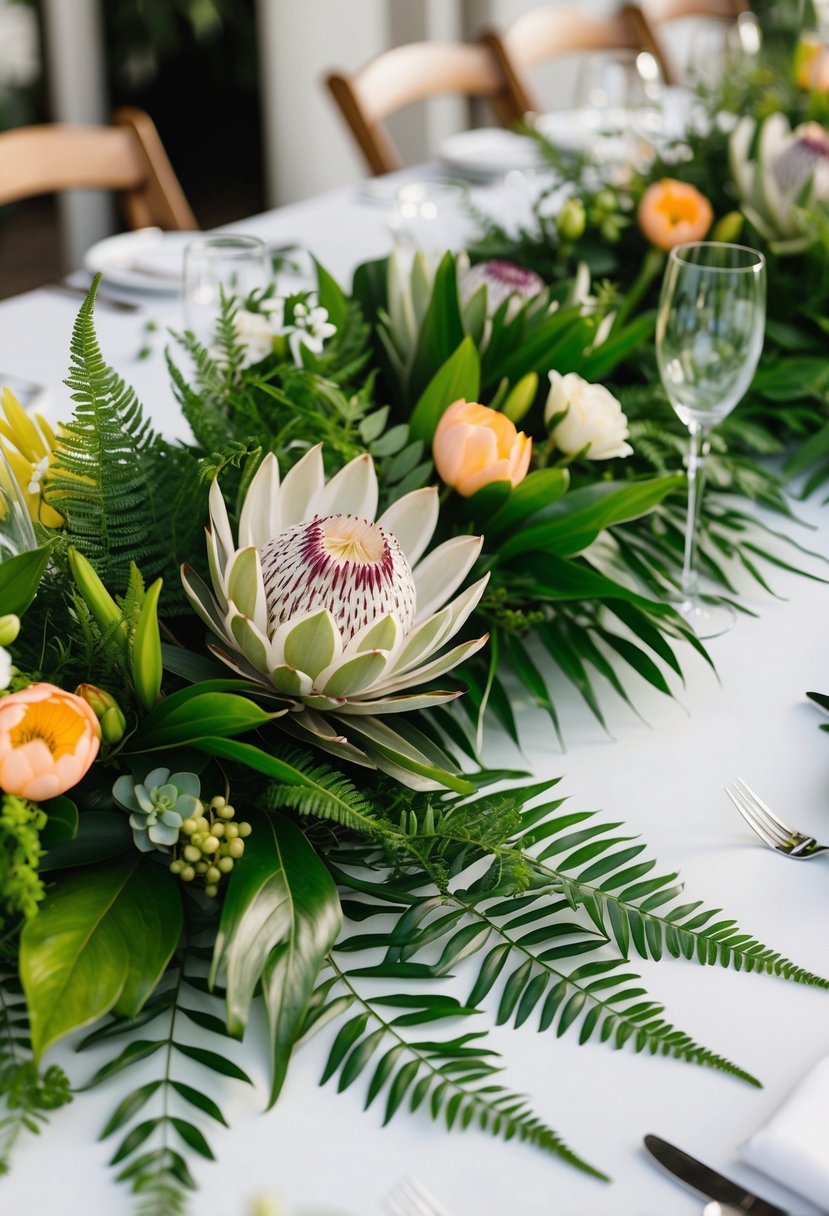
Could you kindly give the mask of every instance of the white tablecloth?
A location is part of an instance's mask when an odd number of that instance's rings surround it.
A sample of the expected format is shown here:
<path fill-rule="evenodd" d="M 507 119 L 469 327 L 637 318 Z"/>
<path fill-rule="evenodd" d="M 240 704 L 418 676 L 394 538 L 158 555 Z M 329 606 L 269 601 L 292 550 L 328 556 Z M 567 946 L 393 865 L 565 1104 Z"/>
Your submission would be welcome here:
<path fill-rule="evenodd" d="M 218 1162 L 193 1162 L 201 1187 L 192 1206 L 197 1216 L 241 1216 L 253 1194 L 269 1189 L 297 1206 L 317 1204 L 365 1216 L 379 1216 L 381 1196 L 401 1174 L 415 1174 L 459 1216 L 694 1216 L 702 1203 L 658 1171 L 641 1150 L 643 1134 L 654 1131 L 800 1216 L 819 1212 L 736 1161 L 736 1146 L 767 1117 L 802 1073 L 829 1050 L 829 993 L 776 979 L 669 960 L 659 964 L 631 962 L 676 1025 L 764 1080 L 761 1092 L 707 1069 L 536 1033 L 531 1025 L 493 1030 L 491 1043 L 504 1054 L 506 1085 L 531 1095 L 536 1109 L 578 1151 L 613 1176 L 612 1186 L 594 1182 L 532 1148 L 491 1139 L 476 1131 L 448 1134 L 424 1115 L 400 1114 L 382 1130 L 379 1107 L 362 1114 L 364 1087 L 359 1083 L 342 1095 L 317 1085 L 331 1037 L 328 1031 L 297 1052 L 281 1101 L 265 1116 L 264 1028 L 257 1023 L 249 1029 L 250 1044 L 228 1050 L 254 1076 L 257 1090 L 228 1081 L 221 1099 L 232 1129 L 209 1128 Z M 829 742 L 803 692 L 829 689 L 829 598 L 824 584 L 781 573 L 771 575 L 779 600 L 744 585 L 743 600 L 759 617 L 741 617 L 731 633 L 710 643 L 718 677 L 689 651 L 682 654 L 688 683 L 671 701 L 626 675 L 643 722 L 608 693 L 605 701 L 612 738 L 607 738 L 567 686 L 559 690 L 568 751 L 560 753 L 545 714 L 528 709 L 521 717 L 525 757 L 493 735 L 484 750 L 488 764 L 526 765 L 538 778 L 561 773 L 573 808 L 599 810 L 648 842 L 663 872 L 681 870 L 688 897 L 723 909 L 750 932 L 812 971 L 828 975 L 829 863 L 795 864 L 773 854 L 752 837 L 722 792 L 725 782 L 742 775 L 797 825 L 829 840 Z M 54 1114 L 44 1137 L 21 1140 L 10 1177 L 0 1181 L 1 1216 L 127 1216 L 134 1203 L 106 1166 L 112 1147 L 95 1139 L 124 1087 L 120 1082 L 86 1095 Z M 275 241 L 304 241 L 336 276 L 388 249 L 387 212 L 344 191 L 237 225 Z M 74 305 L 67 297 L 39 292 L 0 304 L 0 369 L 49 385 L 51 415 L 66 415 L 69 393 L 63 386 Z M 186 435 L 169 390 L 162 357 L 163 334 L 150 335 L 152 357 L 137 360 L 147 319 L 180 326 L 178 302 L 147 298 L 140 317 L 100 309 L 97 327 L 106 357 L 136 388 L 156 426 L 172 437 Z M 798 508 L 815 531 L 798 530 L 798 539 L 826 553 L 829 509 L 814 501 Z M 53 1053 L 79 1085 L 108 1057 L 104 1051 L 76 1056 L 66 1045 Z M 469 993 L 471 970 L 461 968 L 450 989 L 463 998 Z M 150 1061 L 134 1080 L 155 1075 Z"/>

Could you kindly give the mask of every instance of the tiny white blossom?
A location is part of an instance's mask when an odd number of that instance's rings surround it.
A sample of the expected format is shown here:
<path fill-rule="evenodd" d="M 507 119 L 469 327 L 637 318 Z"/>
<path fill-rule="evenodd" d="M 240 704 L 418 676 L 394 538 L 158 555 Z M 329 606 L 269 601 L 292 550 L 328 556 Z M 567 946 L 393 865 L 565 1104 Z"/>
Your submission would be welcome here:
<path fill-rule="evenodd" d="M 257 363 L 267 357 L 273 350 L 273 333 L 268 317 L 261 313 L 241 310 L 235 314 L 234 323 L 237 338 L 244 351 L 243 366 L 247 367 Z"/>

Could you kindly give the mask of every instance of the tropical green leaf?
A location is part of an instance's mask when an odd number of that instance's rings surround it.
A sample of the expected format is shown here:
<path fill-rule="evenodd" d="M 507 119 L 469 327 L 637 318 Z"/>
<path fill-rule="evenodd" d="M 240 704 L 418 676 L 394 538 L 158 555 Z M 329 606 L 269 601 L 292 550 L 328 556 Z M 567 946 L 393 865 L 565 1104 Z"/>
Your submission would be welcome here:
<path fill-rule="evenodd" d="M 48 544 L 7 558 L 0 562 L 0 608 L 3 614 L 23 615 L 35 597 L 42 577 L 47 565 L 52 546 Z"/>
<path fill-rule="evenodd" d="M 441 416 L 449 405 L 460 399 L 474 402 L 478 400 L 480 389 L 480 362 L 477 350 L 471 338 L 466 335 L 451 355 L 437 370 L 420 396 L 412 412 L 409 427 L 412 437 L 430 444 Z"/>
<path fill-rule="evenodd" d="M 130 859 L 58 877 L 36 915 L 25 924 L 20 947 L 20 970 L 31 1018 L 32 1042 L 36 1060 L 56 1040 L 114 1010 L 128 1016 L 137 1014 L 155 988 L 177 944 L 183 926 L 179 884 L 167 870 L 145 855 L 134 855 Z"/>
<path fill-rule="evenodd" d="M 279 1095 L 294 1044 L 302 1027 L 320 967 L 340 929 L 341 913 L 336 888 L 328 873 L 302 833 L 284 817 L 251 815 L 254 830 L 248 841 L 243 865 L 236 866 L 227 890 L 215 946 L 211 978 L 223 971 L 227 981 L 227 1022 L 230 1033 L 242 1033 L 254 990 L 261 978 L 269 1018 L 273 1047 L 272 1104 Z"/>

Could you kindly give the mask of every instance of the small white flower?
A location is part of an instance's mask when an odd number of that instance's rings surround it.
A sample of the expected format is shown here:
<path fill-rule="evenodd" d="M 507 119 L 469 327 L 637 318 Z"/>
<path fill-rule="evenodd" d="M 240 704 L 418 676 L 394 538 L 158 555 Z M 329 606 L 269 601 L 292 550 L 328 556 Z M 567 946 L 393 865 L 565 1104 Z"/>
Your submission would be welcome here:
<path fill-rule="evenodd" d="M 268 316 L 262 313 L 241 309 L 235 314 L 234 323 L 236 337 L 244 352 L 242 367 L 248 367 L 259 362 L 273 352 L 273 333 Z"/>
<path fill-rule="evenodd" d="M 4 648 L 0 646 L 0 691 L 4 690 L 8 687 L 11 680 L 13 669 L 11 657 L 10 653 Z"/>
<path fill-rule="evenodd" d="M 41 488 L 40 484 L 44 475 L 49 467 L 50 459 L 48 454 L 34 464 L 32 468 L 31 477 L 30 481 L 27 487 L 27 493 L 35 495 L 39 494 Z"/>
<path fill-rule="evenodd" d="M 545 422 L 549 425 L 556 416 L 563 415 L 553 428 L 556 447 L 566 456 L 573 457 L 580 453 L 591 459 L 606 459 L 631 455 L 634 449 L 625 441 L 628 436 L 627 420 L 618 401 L 604 386 L 589 383 L 576 373 L 562 374 L 552 370 L 549 374 L 550 390 L 545 407 Z"/>

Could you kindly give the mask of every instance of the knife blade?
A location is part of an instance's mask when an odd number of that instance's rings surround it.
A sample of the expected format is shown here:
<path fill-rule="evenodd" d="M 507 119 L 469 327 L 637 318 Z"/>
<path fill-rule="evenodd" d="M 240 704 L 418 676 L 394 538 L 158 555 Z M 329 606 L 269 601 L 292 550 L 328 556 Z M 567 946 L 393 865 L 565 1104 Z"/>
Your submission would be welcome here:
<path fill-rule="evenodd" d="M 645 1135 L 644 1140 L 645 1147 L 660 1165 L 690 1188 L 707 1198 L 731 1205 L 753 1216 L 789 1216 L 784 1210 L 731 1181 L 676 1147 L 654 1135 Z"/>

